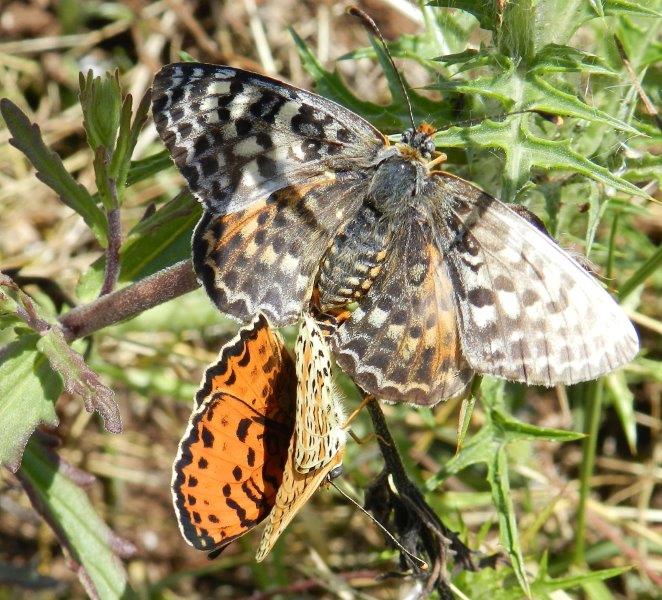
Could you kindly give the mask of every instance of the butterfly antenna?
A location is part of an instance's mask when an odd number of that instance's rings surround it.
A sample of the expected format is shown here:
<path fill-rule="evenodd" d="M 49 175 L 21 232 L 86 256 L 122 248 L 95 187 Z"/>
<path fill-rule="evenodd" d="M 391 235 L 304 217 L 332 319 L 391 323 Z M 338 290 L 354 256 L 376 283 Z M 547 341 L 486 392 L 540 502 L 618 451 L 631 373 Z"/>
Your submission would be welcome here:
<path fill-rule="evenodd" d="M 399 83 L 404 95 L 406 102 L 412 127 L 415 131 L 416 127 L 411 102 L 403 79 L 399 71 L 394 62 L 385 40 L 373 19 L 369 15 L 359 8 L 355 6 L 351 6 L 347 8 L 347 14 L 356 17 L 361 20 L 364 27 L 373 35 L 379 39 L 390 62 L 397 76 Z"/>
<path fill-rule="evenodd" d="M 384 525 L 378 521 L 375 517 L 362 507 L 359 503 L 337 486 L 335 482 L 329 479 L 329 482 L 342 496 L 353 504 L 379 527 L 385 534 L 397 547 L 400 551 L 416 562 L 421 570 L 426 571 L 429 569 L 428 563 L 410 552 L 388 531 Z"/>

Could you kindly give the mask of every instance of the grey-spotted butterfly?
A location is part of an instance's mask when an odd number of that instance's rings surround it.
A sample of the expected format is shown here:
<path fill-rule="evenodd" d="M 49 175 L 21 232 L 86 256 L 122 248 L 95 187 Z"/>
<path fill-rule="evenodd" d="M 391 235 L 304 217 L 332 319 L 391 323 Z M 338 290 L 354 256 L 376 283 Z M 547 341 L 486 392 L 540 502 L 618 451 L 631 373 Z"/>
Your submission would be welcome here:
<path fill-rule="evenodd" d="M 164 67 L 153 81 L 153 112 L 158 131 L 194 195 L 203 203 L 205 211 L 192 239 L 195 271 L 218 309 L 246 322 L 261 310 L 275 327 L 292 323 L 309 307 L 346 316 L 330 339 L 337 363 L 360 387 L 382 399 L 428 405 L 463 393 L 475 372 L 540 385 L 570 384 L 592 379 L 626 364 L 638 351 L 638 338 L 627 316 L 600 284 L 550 237 L 513 209 L 466 181 L 431 165 L 434 129 L 425 125 L 404 132 L 400 143 L 392 144 L 363 118 L 332 101 L 274 79 L 232 67 L 182 62 Z"/>

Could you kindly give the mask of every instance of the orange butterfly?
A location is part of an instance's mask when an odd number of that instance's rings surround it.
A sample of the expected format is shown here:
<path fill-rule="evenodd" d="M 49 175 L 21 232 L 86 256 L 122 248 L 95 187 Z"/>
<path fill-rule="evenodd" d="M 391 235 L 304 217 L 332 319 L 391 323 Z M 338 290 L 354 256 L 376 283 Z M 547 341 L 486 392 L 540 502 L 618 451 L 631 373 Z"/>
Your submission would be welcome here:
<path fill-rule="evenodd" d="M 265 317 L 260 314 L 251 324 L 241 329 L 236 337 L 221 349 L 218 361 L 208 368 L 196 397 L 196 404 L 187 429 L 181 441 L 173 469 L 172 489 L 174 505 L 182 534 L 188 543 L 198 549 L 218 552 L 235 539 L 248 532 L 266 517 L 274 504 L 277 491 L 280 486 L 294 423 L 294 406 L 296 383 L 294 364 L 277 333 L 271 330 Z"/>
<path fill-rule="evenodd" d="M 249 531 L 268 515 L 269 519 L 256 558 L 262 560 L 290 521 L 324 480 L 340 473 L 346 435 L 342 428 L 343 414 L 332 390 L 330 352 L 319 326 L 311 317 L 305 315 L 296 346 L 296 369 L 278 334 L 271 330 L 265 317 L 260 315 L 221 350 L 218 362 L 207 369 L 188 428 L 181 441 L 174 467 L 172 487 L 174 503 L 183 536 L 194 547 L 218 553 L 233 540 Z"/>

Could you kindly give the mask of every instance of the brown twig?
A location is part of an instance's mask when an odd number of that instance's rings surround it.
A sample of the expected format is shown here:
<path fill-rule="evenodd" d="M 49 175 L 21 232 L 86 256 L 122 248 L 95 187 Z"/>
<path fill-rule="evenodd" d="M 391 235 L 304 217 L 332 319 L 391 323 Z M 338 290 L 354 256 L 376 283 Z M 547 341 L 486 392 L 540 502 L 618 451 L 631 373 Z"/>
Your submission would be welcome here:
<path fill-rule="evenodd" d="M 199 285 L 194 274 L 191 261 L 186 259 L 129 286 L 101 297 L 89 304 L 77 307 L 61 317 L 60 322 L 64 331 L 65 338 L 69 341 L 86 336 L 105 327 L 133 317 L 148 309 L 173 299 L 196 289 Z"/>

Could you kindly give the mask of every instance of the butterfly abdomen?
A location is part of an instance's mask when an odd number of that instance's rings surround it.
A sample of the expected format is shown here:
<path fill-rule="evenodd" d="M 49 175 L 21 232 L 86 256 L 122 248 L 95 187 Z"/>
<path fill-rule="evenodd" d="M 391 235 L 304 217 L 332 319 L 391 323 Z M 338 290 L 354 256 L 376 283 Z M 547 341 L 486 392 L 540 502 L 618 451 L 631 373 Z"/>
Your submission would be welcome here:
<path fill-rule="evenodd" d="M 371 204 L 364 203 L 355 216 L 338 234 L 323 258 L 317 282 L 322 310 L 334 307 L 342 306 L 361 299 L 370 287 L 380 271 L 385 257 L 391 230 L 387 221 Z"/>

